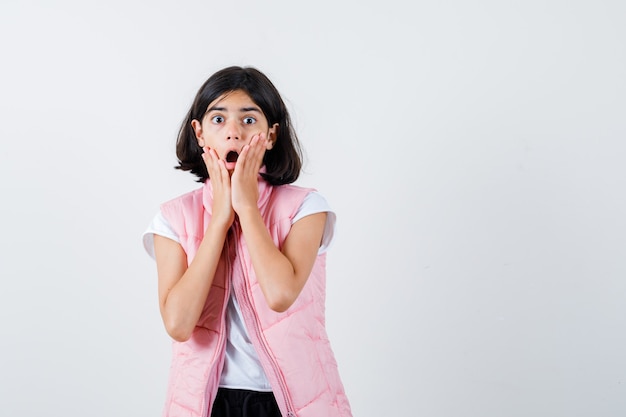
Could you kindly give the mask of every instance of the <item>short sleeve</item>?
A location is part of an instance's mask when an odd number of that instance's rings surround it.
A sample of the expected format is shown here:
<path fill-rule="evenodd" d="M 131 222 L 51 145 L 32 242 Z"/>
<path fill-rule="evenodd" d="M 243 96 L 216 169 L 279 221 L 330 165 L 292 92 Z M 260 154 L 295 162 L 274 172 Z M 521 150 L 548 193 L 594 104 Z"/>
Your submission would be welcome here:
<path fill-rule="evenodd" d="M 154 246 L 154 241 L 153 236 L 156 234 L 173 240 L 179 243 L 181 242 L 179 238 L 161 212 L 160 210 L 155 216 L 143 235 L 143 244 L 146 251 L 153 259 L 155 259 Z"/>
<path fill-rule="evenodd" d="M 326 222 L 322 239 L 318 254 L 321 254 L 327 251 L 331 245 L 334 237 L 336 224 L 336 215 L 324 197 L 318 191 L 312 191 L 306 196 L 292 221 L 292 224 L 306 216 L 322 212 L 326 212 L 327 214 Z"/>

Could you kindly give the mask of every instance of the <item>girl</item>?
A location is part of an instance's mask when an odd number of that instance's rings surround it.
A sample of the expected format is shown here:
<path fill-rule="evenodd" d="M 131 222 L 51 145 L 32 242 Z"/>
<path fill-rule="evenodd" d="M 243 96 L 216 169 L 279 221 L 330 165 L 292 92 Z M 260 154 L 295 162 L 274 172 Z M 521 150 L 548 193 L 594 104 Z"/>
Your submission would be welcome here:
<path fill-rule="evenodd" d="M 351 413 L 324 326 L 325 282 L 325 252 L 332 239 L 335 217 L 324 198 L 314 190 L 291 185 L 299 176 L 301 165 L 300 147 L 285 105 L 276 88 L 264 74 L 251 67 L 229 67 L 215 73 L 200 88 L 179 132 L 176 149 L 180 169 L 194 173 L 204 186 L 161 205 L 160 210 L 144 235 L 145 249 L 156 259 L 160 311 L 167 332 L 174 340 L 169 384 L 164 413 L 166 417 L 201 416 L 351 417 Z"/>

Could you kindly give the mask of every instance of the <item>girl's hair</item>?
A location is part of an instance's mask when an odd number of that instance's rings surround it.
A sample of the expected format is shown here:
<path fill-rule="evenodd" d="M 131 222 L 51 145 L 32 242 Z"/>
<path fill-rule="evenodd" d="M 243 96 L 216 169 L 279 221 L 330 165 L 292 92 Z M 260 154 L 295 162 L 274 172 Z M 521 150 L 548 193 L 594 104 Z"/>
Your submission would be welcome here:
<path fill-rule="evenodd" d="M 215 73 L 201 86 L 186 117 L 180 128 L 176 145 L 176 152 L 179 164 L 174 168 L 189 171 L 198 177 L 198 182 L 205 182 L 209 177 L 205 164 L 202 158 L 203 149 L 199 146 L 191 122 L 195 119 L 202 121 L 210 103 L 226 93 L 240 90 L 248 94 L 255 104 L 260 107 L 270 126 L 278 122 L 277 136 L 273 148 L 265 153 L 263 162 L 266 168 L 266 172 L 261 174 L 266 181 L 272 185 L 292 184 L 299 176 L 302 164 L 302 151 L 296 134 L 293 128 L 288 111 L 278 91 L 269 79 L 258 70 L 252 67 L 231 66 Z"/>

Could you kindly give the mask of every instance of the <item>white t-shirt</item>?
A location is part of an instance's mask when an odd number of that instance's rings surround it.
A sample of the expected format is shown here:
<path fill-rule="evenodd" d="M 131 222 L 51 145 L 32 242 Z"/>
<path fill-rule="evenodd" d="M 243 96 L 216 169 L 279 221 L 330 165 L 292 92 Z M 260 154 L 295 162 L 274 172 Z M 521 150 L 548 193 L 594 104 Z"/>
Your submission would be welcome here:
<path fill-rule="evenodd" d="M 260 363 L 258 356 L 249 338 L 243 319 L 241 311 L 233 293 L 231 292 L 227 308 L 226 323 L 227 334 L 226 359 L 219 386 L 224 388 L 245 389 L 259 391 L 271 391 L 270 385 Z M 308 193 L 292 221 L 292 224 L 306 216 L 321 212 L 327 212 L 327 218 L 321 244 L 318 253 L 323 253 L 329 248 L 334 236 L 336 216 L 322 195 L 315 191 Z M 149 255 L 154 258 L 154 247 L 153 238 L 154 234 L 166 237 L 180 243 L 178 237 L 160 211 L 159 211 L 143 235 L 143 244 Z"/>

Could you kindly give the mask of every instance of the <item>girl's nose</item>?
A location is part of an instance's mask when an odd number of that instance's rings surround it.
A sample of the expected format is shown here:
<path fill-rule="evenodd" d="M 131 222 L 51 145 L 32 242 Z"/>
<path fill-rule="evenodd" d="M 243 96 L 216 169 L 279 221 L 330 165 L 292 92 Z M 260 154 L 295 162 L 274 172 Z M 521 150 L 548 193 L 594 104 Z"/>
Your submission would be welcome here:
<path fill-rule="evenodd" d="M 236 122 L 230 122 L 228 126 L 226 133 L 227 140 L 237 140 L 241 139 L 241 132 L 239 124 Z"/>

